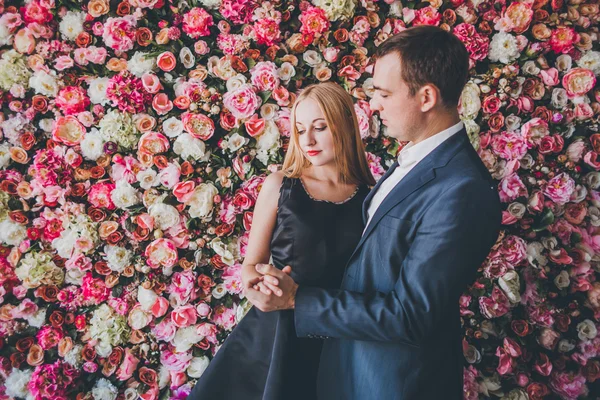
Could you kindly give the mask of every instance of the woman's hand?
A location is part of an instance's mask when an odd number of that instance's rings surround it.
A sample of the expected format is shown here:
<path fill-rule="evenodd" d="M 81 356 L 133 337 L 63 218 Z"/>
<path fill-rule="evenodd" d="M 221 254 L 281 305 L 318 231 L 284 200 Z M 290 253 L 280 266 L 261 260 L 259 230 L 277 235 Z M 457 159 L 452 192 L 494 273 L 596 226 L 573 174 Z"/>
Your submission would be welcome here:
<path fill-rule="evenodd" d="M 274 295 L 279 296 L 283 294 L 281 290 L 278 286 L 279 280 L 269 275 L 262 276 L 256 271 L 247 270 L 242 273 L 242 279 L 244 294 L 246 295 L 246 290 L 252 289 L 260 292 L 266 295 L 276 294 Z"/>

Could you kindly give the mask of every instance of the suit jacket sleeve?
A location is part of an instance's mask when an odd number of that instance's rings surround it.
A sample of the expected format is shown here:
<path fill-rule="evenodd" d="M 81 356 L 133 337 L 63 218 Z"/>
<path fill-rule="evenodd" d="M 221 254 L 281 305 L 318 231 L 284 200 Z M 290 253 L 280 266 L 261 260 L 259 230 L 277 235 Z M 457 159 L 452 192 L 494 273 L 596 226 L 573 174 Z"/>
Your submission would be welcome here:
<path fill-rule="evenodd" d="M 456 318 L 456 311 L 459 296 L 473 280 L 477 269 L 484 260 L 497 238 L 501 222 L 501 210 L 497 192 L 491 183 L 481 180 L 457 184 L 446 191 L 426 210 L 409 251 L 399 267 L 400 274 L 392 292 L 384 293 L 374 291 L 361 293 L 343 290 L 334 290 L 299 286 L 295 302 L 295 324 L 298 337 L 318 336 L 367 341 L 394 341 L 417 346 L 426 338 L 443 330 L 449 315 Z M 392 242 L 376 244 L 383 246 L 393 245 L 393 237 Z"/>

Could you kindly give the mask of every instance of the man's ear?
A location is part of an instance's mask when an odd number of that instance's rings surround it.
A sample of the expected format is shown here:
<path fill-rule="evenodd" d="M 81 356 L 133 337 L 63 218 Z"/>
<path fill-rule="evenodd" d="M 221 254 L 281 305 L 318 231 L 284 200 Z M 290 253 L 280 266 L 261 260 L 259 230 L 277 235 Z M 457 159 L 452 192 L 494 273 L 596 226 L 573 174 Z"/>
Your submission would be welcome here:
<path fill-rule="evenodd" d="M 441 97 L 439 89 L 435 85 L 431 84 L 425 84 L 419 89 L 418 93 L 420 101 L 421 112 L 427 112 L 434 108 L 437 105 L 441 103 Z"/>

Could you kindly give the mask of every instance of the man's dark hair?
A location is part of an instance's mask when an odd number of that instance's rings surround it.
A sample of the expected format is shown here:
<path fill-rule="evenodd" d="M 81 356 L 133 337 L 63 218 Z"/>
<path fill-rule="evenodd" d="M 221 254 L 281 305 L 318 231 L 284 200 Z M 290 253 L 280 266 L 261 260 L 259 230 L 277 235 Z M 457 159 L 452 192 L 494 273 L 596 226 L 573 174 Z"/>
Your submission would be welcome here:
<path fill-rule="evenodd" d="M 399 57 L 402 78 L 409 87 L 411 97 L 425 84 L 433 84 L 439 89 L 444 105 L 452 107 L 457 105 L 462 91 L 468 80 L 469 70 L 469 55 L 464 45 L 456 36 L 437 27 L 431 26 L 417 26 L 405 30 L 389 38 L 378 47 L 375 53 L 375 60 L 389 54 L 394 53 Z"/>

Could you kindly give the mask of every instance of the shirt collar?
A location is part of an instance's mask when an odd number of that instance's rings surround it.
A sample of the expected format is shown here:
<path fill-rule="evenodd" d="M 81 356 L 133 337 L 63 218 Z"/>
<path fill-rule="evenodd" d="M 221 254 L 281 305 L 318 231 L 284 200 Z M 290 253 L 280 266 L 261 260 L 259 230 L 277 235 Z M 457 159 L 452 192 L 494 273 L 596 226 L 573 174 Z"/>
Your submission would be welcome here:
<path fill-rule="evenodd" d="M 402 149 L 398 155 L 398 162 L 399 166 L 405 167 L 409 165 L 418 163 L 437 147 L 446 140 L 463 129 L 464 125 L 462 121 L 422 141 L 416 144 L 410 142 Z"/>

